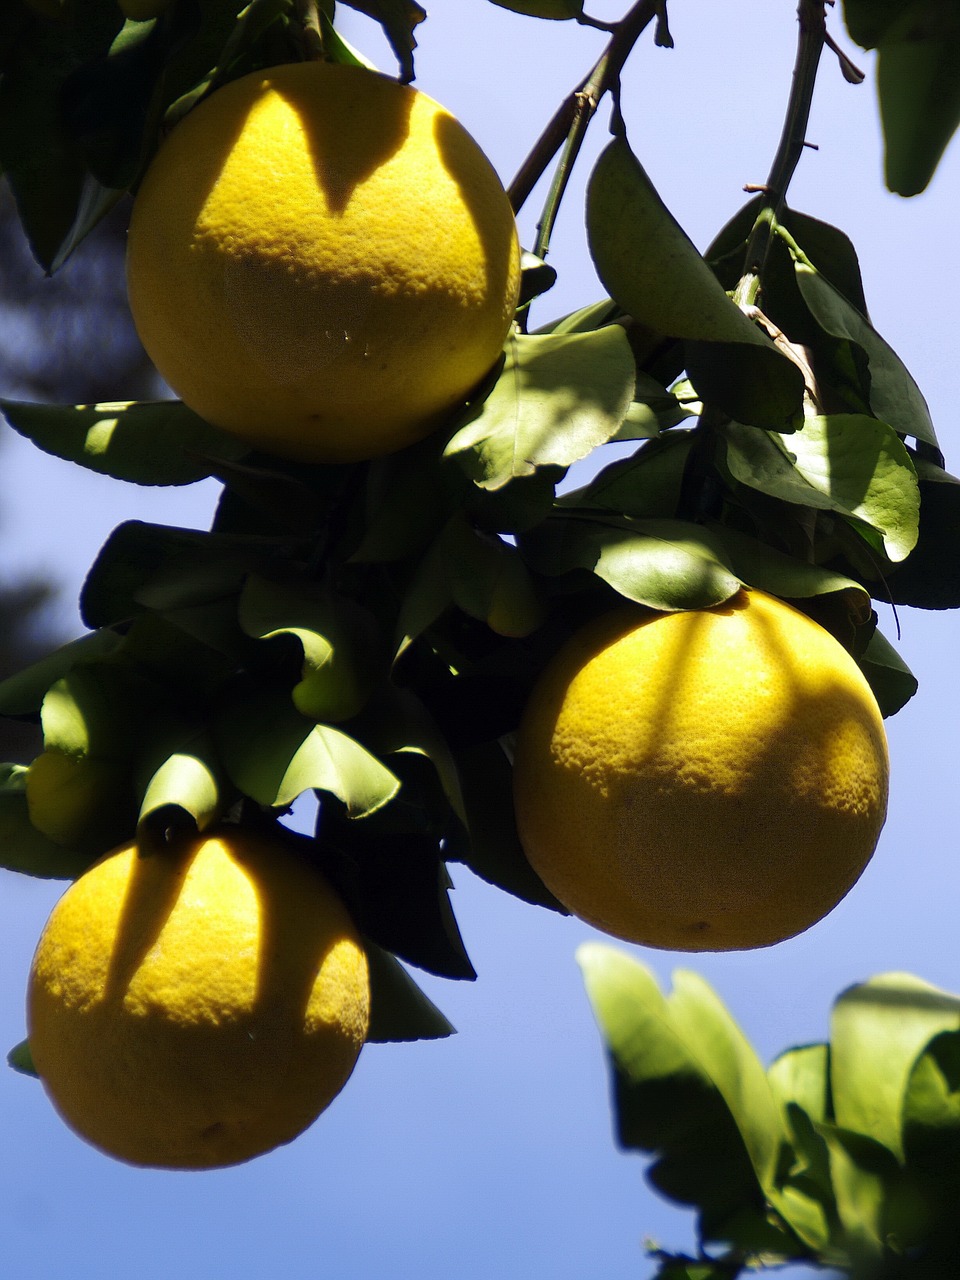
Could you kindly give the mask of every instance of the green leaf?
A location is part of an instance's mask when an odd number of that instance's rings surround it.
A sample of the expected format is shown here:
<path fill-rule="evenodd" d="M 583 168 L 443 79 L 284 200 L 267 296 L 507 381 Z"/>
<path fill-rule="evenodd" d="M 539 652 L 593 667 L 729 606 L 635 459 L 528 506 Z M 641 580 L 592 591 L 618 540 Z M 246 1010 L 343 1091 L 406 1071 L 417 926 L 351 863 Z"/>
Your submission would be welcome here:
<path fill-rule="evenodd" d="M 919 481 L 920 501 L 919 535 L 917 544 L 905 561 L 896 566 L 874 594 L 893 603 L 931 609 L 955 608 L 960 606 L 960 481 L 921 459 L 914 459 Z"/>
<path fill-rule="evenodd" d="M 885 41 L 879 51 L 877 81 L 885 148 L 885 176 L 888 189 L 902 196 L 914 196 L 927 187 L 947 146 L 960 123 L 960 6 L 951 13 L 942 2 L 936 9 L 926 6 L 940 30 L 927 39 L 920 36 L 905 40 Z M 942 13 L 947 21 L 937 21 Z"/>
<path fill-rule="evenodd" d="M 84 21 L 70 24 L 37 23 L 28 38 L 21 38 L 13 45 L 0 78 L 0 167 L 14 195 L 20 218 L 37 261 L 49 272 L 61 258 L 60 247 L 69 237 L 81 204 L 86 175 L 84 156 L 71 128 L 76 119 L 65 110 L 63 92 L 72 74 L 85 62 L 104 54 L 124 21 L 117 6 L 105 0 L 92 0 L 84 6 Z"/>
<path fill-rule="evenodd" d="M 456 751 L 455 759 L 463 802 L 468 839 L 463 847 L 456 845 L 451 855 L 466 865 L 479 877 L 522 900 L 566 914 L 566 910 L 545 886 L 528 861 L 517 834 L 514 814 L 511 765 L 500 742 L 488 742 Z"/>
<path fill-rule="evenodd" d="M 960 1190 L 960 1031 L 943 1032 L 932 1039 L 917 1060 L 910 1075 L 904 1097 L 902 1133 L 907 1169 L 910 1175 L 919 1181 L 924 1195 L 926 1215 L 936 1226 L 956 1229 L 955 1207 Z"/>
<path fill-rule="evenodd" d="M 842 1229 L 840 1243 L 855 1274 L 877 1275 L 876 1266 L 883 1254 L 886 1239 L 885 1214 L 889 1184 L 898 1176 L 895 1159 L 884 1146 L 858 1132 L 853 1132 L 831 1124 L 817 1125 L 829 1153 L 830 1173 L 838 1216 Z"/>
<path fill-rule="evenodd" d="M 627 315 L 658 333 L 688 341 L 688 371 L 702 398 L 714 401 L 730 415 L 772 429 L 787 430 L 802 407 L 803 379 L 799 369 L 779 352 L 761 330 L 729 298 L 713 272 L 666 207 L 624 139 L 615 139 L 602 153 L 590 179 L 587 198 L 587 223 L 591 254 L 602 282 Z"/>
<path fill-rule="evenodd" d="M 884 422 L 862 415 L 836 414 L 828 417 L 808 417 L 801 430 L 785 437 L 732 423 L 724 426 L 727 464 L 734 479 L 781 500 L 820 510 L 830 510 L 856 518 L 880 533 L 887 556 L 896 562 L 905 558 L 916 543 L 919 527 L 919 491 L 913 462 L 899 438 Z"/>
<path fill-rule="evenodd" d="M 452 517 L 422 560 L 404 599 L 398 626 L 400 637 L 414 638 L 423 632 L 451 605 L 456 605 L 466 614 L 485 623 L 500 636 L 521 637 L 532 633 L 542 621 L 542 608 L 536 587 L 524 562 L 515 547 L 496 536 L 475 529 L 462 512 Z"/>
<path fill-rule="evenodd" d="M 914 1064 L 931 1040 L 942 1032 L 960 1029 L 960 998 L 908 974 L 895 973 L 878 976 L 848 989 L 835 1002 L 831 1022 L 831 1089 L 837 1126 L 866 1136 L 885 1147 L 899 1160 L 903 1160 L 902 1121 L 905 1092 Z"/>
<path fill-rule="evenodd" d="M 674 974 L 674 989 L 670 1002 L 672 1021 L 688 1048 L 707 1071 L 727 1104 L 743 1139 L 759 1183 L 770 1200 L 776 1205 L 776 1178 L 782 1144 L 786 1136 L 781 1117 L 763 1067 L 755 1052 L 709 985 L 695 972 L 680 970 Z"/>
<path fill-rule="evenodd" d="M 386 673 L 386 656 L 374 616 L 353 601 L 304 581 L 279 582 L 251 573 L 241 590 L 238 611 L 239 622 L 245 634 L 264 641 L 288 634 L 300 644 L 303 654 L 302 677 L 292 690 L 292 702 L 305 717 L 325 722 L 336 722 L 355 716 L 369 698 L 376 680 Z"/>
<path fill-rule="evenodd" d="M 0 407 L 11 426 L 46 452 L 114 478 L 144 485 L 187 485 L 211 475 L 210 458 L 240 458 L 249 448 L 215 429 L 178 401 L 151 403 L 120 402 L 83 406 L 53 405 L 0 400 Z"/>
<path fill-rule="evenodd" d="M 455 1028 L 421 990 L 398 960 L 387 951 L 367 940 L 365 944 L 370 975 L 371 1001 L 370 1023 L 367 1038 L 368 1043 L 408 1042 L 416 1040 L 445 1038 L 455 1033 Z"/>
<path fill-rule="evenodd" d="M 81 593 L 80 604 L 85 623 L 93 628 L 123 623 L 148 610 L 163 612 L 210 604 L 238 594 L 246 575 L 261 570 L 292 545 L 278 538 L 223 534 L 127 521 L 116 528 L 105 543 L 88 574 Z"/>
<path fill-rule="evenodd" d="M 616 1116 L 622 1145 L 661 1155 L 648 1176 L 664 1195 L 700 1207 L 705 1237 L 732 1241 L 768 1231 L 760 1180 L 773 1179 L 785 1130 L 762 1067 L 712 992 L 691 974 L 676 974 L 674 995 L 664 998 L 651 971 L 619 950 L 600 944 L 586 944 L 576 951 L 588 994 L 613 1064 Z"/>
<path fill-rule="evenodd" d="M 416 26 L 426 18 L 426 11 L 414 0 L 343 0 L 351 7 L 370 16 L 380 23 L 400 66 L 402 81 L 407 82 L 414 80 L 413 52 L 417 43 L 413 33 Z"/>
<path fill-rule="evenodd" d="M 129 753 L 127 731 L 134 710 L 131 699 L 133 687 L 122 669 L 101 663 L 75 666 L 51 686 L 44 697 L 41 712 L 45 748 L 56 750 L 73 757 L 93 756 L 102 760 L 113 759 L 123 761 Z M 141 712 L 148 708 L 137 708 Z"/>
<path fill-rule="evenodd" d="M 875 629 L 864 651 L 858 655 L 858 661 L 876 698 L 883 716 L 888 717 L 897 713 L 917 693 L 918 681 L 900 655 L 880 631 Z"/>
<path fill-rule="evenodd" d="M 468 476 L 484 488 L 499 489 L 515 477 L 531 475 L 538 466 L 567 467 L 616 435 L 633 400 L 636 382 L 635 363 L 625 331 L 618 324 L 583 333 L 516 336 L 509 341 L 502 373 L 476 418 L 458 431 L 446 446 L 445 456 L 456 458 Z"/>
<path fill-rule="evenodd" d="M 693 436 L 689 431 L 669 432 L 642 445 L 629 457 L 612 463 L 601 470 L 586 486 L 566 493 L 557 500 L 558 507 L 596 508 L 632 517 L 670 519 L 677 509 L 684 472 Z"/>
<path fill-rule="evenodd" d="M 848 611 L 861 625 L 870 617 L 870 595 L 861 583 L 823 566 L 800 560 L 728 526 L 706 525 L 722 545 L 726 562 L 744 584 L 788 600 L 803 600 L 826 595 L 840 595 Z"/>
<path fill-rule="evenodd" d="M 317 835 L 326 853 L 328 867 L 361 931 L 404 961 L 436 975 L 455 980 L 473 980 L 477 976 L 465 948 L 449 897 L 452 885 L 437 834 L 392 830 L 394 809 L 402 807 L 402 799 L 361 823 L 353 823 L 334 807 L 321 811 Z"/>
<path fill-rule="evenodd" d="M 902 436 L 909 436 L 936 447 L 936 435 L 926 402 L 917 385 L 901 360 L 860 311 L 806 259 L 780 227 L 778 234 L 785 238 L 794 261 L 797 281 L 810 312 L 827 333 L 854 343 L 865 353 L 869 366 L 869 401 L 873 413 Z"/>
<path fill-rule="evenodd" d="M 827 1122 L 830 1108 L 829 1081 L 829 1047 L 822 1043 L 788 1050 L 772 1063 L 767 1073 L 771 1089 L 780 1107 L 794 1153 L 793 1163 L 782 1176 L 780 1208 L 799 1236 L 813 1249 L 821 1251 L 828 1247 L 836 1221 L 836 1208 L 831 1180 L 829 1149 L 817 1126 Z"/>
<path fill-rule="evenodd" d="M 285 808 L 306 790 L 328 791 L 344 804 L 352 817 L 365 817 L 390 801 L 400 787 L 397 777 L 353 738 L 331 726 L 313 723 L 298 713 L 285 691 L 258 691 L 245 698 L 237 698 L 219 714 L 214 724 L 215 742 L 228 775 L 239 790 L 264 806 Z"/>
<path fill-rule="evenodd" d="M 673 520 L 638 520 L 610 517 L 607 521 L 578 518 L 552 520 L 522 540 L 523 554 L 539 572 L 555 576 L 577 569 L 591 570 L 627 599 L 660 610 L 704 609 L 728 600 L 742 585 L 725 563 L 722 546 L 716 538 L 699 525 Z"/>
<path fill-rule="evenodd" d="M 203 831 L 221 815 L 223 804 L 218 764 L 210 742 L 198 736 L 189 747 L 171 753 L 153 773 L 146 787 L 140 809 L 138 825 L 154 831 L 189 823 L 197 831 Z"/>
<path fill-rule="evenodd" d="M 9 1066 L 19 1073 L 39 1079 L 38 1073 L 34 1064 L 28 1040 L 23 1040 L 12 1048 L 7 1055 L 7 1061 Z"/>
<path fill-rule="evenodd" d="M 63 646 L 0 683 L 0 715 L 17 716 L 39 712 L 44 696 L 51 686 L 77 666 L 109 657 L 121 644 L 123 639 L 115 632 L 104 629 L 89 633 Z"/>

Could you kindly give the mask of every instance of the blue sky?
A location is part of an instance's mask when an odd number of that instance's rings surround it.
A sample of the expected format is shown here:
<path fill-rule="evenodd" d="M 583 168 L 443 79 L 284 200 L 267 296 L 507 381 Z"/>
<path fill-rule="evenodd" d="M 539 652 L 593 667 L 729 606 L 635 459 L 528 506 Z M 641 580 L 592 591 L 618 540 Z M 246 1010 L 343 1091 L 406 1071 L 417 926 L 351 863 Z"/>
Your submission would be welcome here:
<path fill-rule="evenodd" d="M 644 1236 L 678 1248 L 692 1244 L 691 1218 L 657 1200 L 643 1183 L 641 1159 L 618 1152 L 612 1141 L 604 1060 L 573 957 L 592 929 L 511 900 L 454 867 L 455 906 L 479 979 L 474 985 L 423 980 L 460 1032 L 445 1043 L 368 1047 L 342 1096 L 306 1135 L 291 1146 L 240 1168 L 209 1174 L 146 1173 L 111 1162 L 65 1130 L 35 1082 L 0 1071 L 0 1274 L 39 1280 L 99 1280 L 133 1271 L 143 1280 L 182 1276 L 224 1280 L 267 1275 L 525 1280 L 642 1280 L 653 1270 L 641 1253 Z M 696 968 L 712 982 L 766 1059 L 792 1044 L 825 1037 L 830 1002 L 841 989 L 876 972 L 906 969 L 950 990 L 960 989 L 956 907 L 960 885 L 956 856 L 957 618 L 903 609 L 899 647 L 921 682 L 919 695 L 888 725 L 892 760 L 891 814 L 874 860 L 858 885 L 830 917 L 801 937 L 764 952 L 699 957 L 633 950 L 667 982 L 674 967 Z M 740 204 L 743 183 L 763 181 L 777 141 L 792 64 L 796 16 L 791 0 L 687 0 L 670 12 L 676 49 L 637 48 L 625 78 L 623 99 L 630 139 L 671 209 L 701 248 Z M 820 150 L 807 152 L 791 192 L 791 205 L 844 228 L 858 247 L 873 321 L 901 355 L 927 395 L 949 466 L 960 471 L 954 305 L 959 283 L 953 244 L 960 201 L 960 148 L 951 152 L 927 194 L 908 203 L 884 192 L 871 58 L 854 52 L 869 80 L 854 90 L 826 54 L 809 134 Z M 418 85 L 458 114 L 508 181 L 559 100 L 589 68 L 603 41 L 599 33 L 522 18 L 482 0 L 438 0 L 420 34 Z M 145 491 L 102 480 L 39 453 L 11 434 L 3 442 L 1 574 L 46 570 L 61 584 L 64 627 L 77 629 L 75 600 L 84 572 L 112 526 L 129 516 L 205 527 L 213 510 L 214 488 Z M 23 989 L 35 939 L 60 888 L 0 873 L 0 1028 L 7 1047 L 23 1035 Z M 606 133 L 603 109 L 557 225 L 551 258 L 562 278 L 538 311 L 540 321 L 600 297 L 582 234 L 582 186 Z M 344 29 L 382 67 L 391 65 L 377 31 L 351 14 Z M 524 242 L 532 243 L 541 190 L 520 219 Z M 881 608 L 881 627 L 896 641 L 892 612 Z M 592 12 L 611 19 L 619 11 L 606 0 Z M 835 13 L 833 31 L 849 47 Z"/>

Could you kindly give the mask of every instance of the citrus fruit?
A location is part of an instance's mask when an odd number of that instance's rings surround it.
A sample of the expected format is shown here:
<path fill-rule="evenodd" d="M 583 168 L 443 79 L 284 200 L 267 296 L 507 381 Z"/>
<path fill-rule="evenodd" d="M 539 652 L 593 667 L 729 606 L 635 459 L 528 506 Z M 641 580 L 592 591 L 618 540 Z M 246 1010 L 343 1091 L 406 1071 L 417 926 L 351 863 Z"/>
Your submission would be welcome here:
<path fill-rule="evenodd" d="M 475 141 L 451 115 L 423 93 L 363 68 L 312 62 L 274 67 L 231 82 L 200 103 L 174 128 L 149 167 L 134 204 L 128 242 L 127 275 L 130 305 L 143 344 L 164 378 L 189 407 L 214 424 L 276 455 L 310 461 L 356 460 L 394 451 L 429 434 L 494 367 L 512 322 L 519 291 L 519 252 L 514 215 L 496 174 Z"/>
<path fill-rule="evenodd" d="M 134 1164 L 182 1169 L 238 1164 L 295 1138 L 320 1114 L 346 1083 L 365 1039 L 370 1011 L 366 955 L 346 909 L 326 881 L 276 839 L 224 825 L 214 833 L 146 853 L 133 845 L 113 851 L 87 871 L 59 900 L 41 936 L 31 970 L 28 995 L 28 1038 L 34 1064 L 57 1110 L 76 1132 L 109 1154 Z"/>
<path fill-rule="evenodd" d="M 32 825 L 56 844 L 68 846 L 80 843 L 90 831 L 99 829 L 105 811 L 118 806 L 124 780 L 116 764 L 87 756 L 75 757 L 56 749 L 47 749 L 33 760 L 26 774 L 25 793 L 29 817 Z"/>
<path fill-rule="evenodd" d="M 850 654 L 826 631 L 795 608 L 757 590 L 743 590 L 725 604 L 702 611 L 650 614 L 638 610 L 616 611 L 585 627 L 562 648 L 536 684 L 518 730 L 515 758 L 515 796 L 519 836 L 530 861 L 552 893 L 578 917 L 624 940 L 672 950 L 728 950 L 769 945 L 801 932 L 829 912 L 857 880 L 873 853 L 887 810 L 888 756 L 881 716 L 869 686 Z"/>

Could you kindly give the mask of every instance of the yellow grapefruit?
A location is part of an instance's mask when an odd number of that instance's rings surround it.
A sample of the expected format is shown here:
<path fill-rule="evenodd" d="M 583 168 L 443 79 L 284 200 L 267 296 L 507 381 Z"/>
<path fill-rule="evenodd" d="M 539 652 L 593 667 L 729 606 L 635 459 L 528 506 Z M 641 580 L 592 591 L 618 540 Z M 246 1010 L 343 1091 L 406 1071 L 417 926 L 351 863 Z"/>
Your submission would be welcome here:
<path fill-rule="evenodd" d="M 41 937 L 30 974 L 27 1030 L 34 1064 L 57 1110 L 76 1132 L 109 1154 L 134 1164 L 184 1169 L 240 1163 L 297 1137 L 326 1107 L 347 1081 L 366 1036 L 370 1011 L 366 955 L 346 909 L 328 884 L 277 839 L 225 826 L 182 845 L 145 852 L 132 845 L 107 855 L 70 887 L 54 909 Z"/>
<path fill-rule="evenodd" d="M 515 747 L 515 798 L 520 837 L 530 861 L 555 896 L 575 914 L 609 934 L 634 942 L 673 950 L 728 950 L 768 945 L 797 934 L 829 912 L 857 880 L 874 851 L 886 813 L 889 759 L 881 716 L 871 690 L 853 658 L 832 636 L 801 612 L 763 592 L 743 590 L 728 603 L 710 610 L 657 614 L 632 609 L 607 615 L 572 638 L 541 677 L 524 712 Z"/>
<path fill-rule="evenodd" d="M 362 68 L 313 62 L 280 66 L 233 81 L 203 101 L 174 128 L 147 171 L 134 205 L 128 240 L 127 276 L 130 305 L 141 340 L 160 372 L 185 403 L 209 421 L 266 451 L 308 461 L 351 461 L 394 451 L 427 435 L 465 400 L 498 360 L 518 302 L 519 252 L 515 220 L 503 188 L 481 149 L 456 119 L 422 92 Z"/>

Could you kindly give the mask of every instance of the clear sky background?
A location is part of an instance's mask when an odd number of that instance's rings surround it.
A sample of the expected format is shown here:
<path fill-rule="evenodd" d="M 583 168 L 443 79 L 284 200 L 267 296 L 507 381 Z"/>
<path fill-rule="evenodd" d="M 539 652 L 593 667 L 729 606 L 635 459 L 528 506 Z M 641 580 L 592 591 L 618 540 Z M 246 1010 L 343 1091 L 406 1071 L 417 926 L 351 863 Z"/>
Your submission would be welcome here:
<path fill-rule="evenodd" d="M 454 866 L 454 904 L 479 980 L 472 985 L 422 979 L 460 1033 L 446 1042 L 367 1047 L 346 1090 L 310 1131 L 292 1145 L 239 1168 L 201 1175 L 146 1172 L 115 1163 L 76 1139 L 58 1120 L 37 1083 L 0 1068 L 0 1275 L 31 1280 L 100 1280 L 130 1274 L 145 1280 L 336 1276 L 349 1280 L 644 1280 L 654 1269 L 641 1250 L 645 1236 L 677 1249 L 692 1245 L 692 1215 L 663 1205 L 643 1182 L 643 1159 L 617 1151 L 612 1137 L 605 1062 L 573 956 L 578 943 L 597 935 L 586 926 L 517 902 Z M 844 987 L 878 972 L 905 969 L 949 990 L 960 990 L 956 858 L 958 695 L 955 658 L 960 617 L 902 609 L 900 650 L 921 682 L 918 696 L 888 725 L 892 759 L 891 811 L 877 854 L 858 885 L 825 922 L 777 948 L 742 954 L 687 956 L 633 949 L 667 983 L 675 967 L 697 968 L 712 983 L 766 1060 L 791 1045 L 825 1038 L 831 1001 Z M 674 0 L 670 14 L 676 49 L 658 50 L 646 36 L 627 68 L 623 99 L 630 140 L 671 209 L 701 249 L 743 201 L 742 184 L 763 181 L 777 143 L 792 67 L 796 26 L 793 0 Z M 912 370 L 929 401 L 949 467 L 960 472 L 955 305 L 960 282 L 954 248 L 960 199 L 960 144 L 955 145 L 926 195 L 907 202 L 884 192 L 872 59 L 852 48 L 834 12 L 831 29 L 868 74 L 867 84 L 853 89 L 826 52 L 805 155 L 790 194 L 791 206 L 842 227 L 858 246 L 871 318 Z M 431 15 L 419 32 L 418 85 L 460 116 L 508 182 L 558 102 L 593 64 L 604 37 L 569 23 L 544 23 L 501 10 L 484 0 L 424 0 Z M 110 529 L 128 517 L 207 527 L 216 489 L 140 490 L 90 475 L 38 452 L 8 431 L 2 442 L 0 576 L 49 573 L 63 589 L 59 616 L 66 631 L 79 630 L 75 602 L 84 573 Z M 23 988 L 36 937 L 62 886 L 0 873 L 0 1048 L 23 1038 Z M 589 166 L 606 137 L 607 107 L 602 108 L 559 221 L 550 256 L 561 282 L 539 305 L 537 323 L 601 297 L 582 234 L 582 193 Z M 385 69 L 392 64 L 376 29 L 344 8 L 344 31 Z M 523 241 L 532 244 L 542 190 L 520 217 Z M 626 8 L 603 0 L 591 12 L 612 19 Z M 881 627 L 896 642 L 892 610 L 880 607 Z"/>

